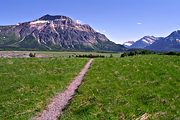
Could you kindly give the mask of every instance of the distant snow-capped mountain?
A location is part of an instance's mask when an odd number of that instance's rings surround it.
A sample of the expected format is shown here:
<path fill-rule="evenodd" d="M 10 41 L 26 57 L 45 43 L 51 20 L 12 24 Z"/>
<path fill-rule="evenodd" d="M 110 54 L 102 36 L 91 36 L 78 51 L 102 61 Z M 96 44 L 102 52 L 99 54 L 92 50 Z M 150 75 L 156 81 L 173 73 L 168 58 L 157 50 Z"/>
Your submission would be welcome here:
<path fill-rule="evenodd" d="M 157 39 L 156 37 L 152 36 L 146 36 L 137 41 L 132 44 L 129 48 L 135 48 L 142 49 L 154 43 Z"/>
<path fill-rule="evenodd" d="M 162 52 L 170 52 L 168 51 L 180 52 L 180 30 L 179 30 L 172 32 L 169 36 L 165 37 L 158 37 L 150 36 L 146 36 L 135 42 L 131 45 L 131 42 L 125 42 L 124 45 L 125 47 L 130 48 L 143 49 L 155 51 Z"/>
<path fill-rule="evenodd" d="M 160 38 L 152 44 L 151 45 L 146 47 L 145 49 L 156 51 L 166 52 L 173 51 L 180 52 L 180 30 L 179 30 L 172 32 L 170 35 L 164 38 Z"/>

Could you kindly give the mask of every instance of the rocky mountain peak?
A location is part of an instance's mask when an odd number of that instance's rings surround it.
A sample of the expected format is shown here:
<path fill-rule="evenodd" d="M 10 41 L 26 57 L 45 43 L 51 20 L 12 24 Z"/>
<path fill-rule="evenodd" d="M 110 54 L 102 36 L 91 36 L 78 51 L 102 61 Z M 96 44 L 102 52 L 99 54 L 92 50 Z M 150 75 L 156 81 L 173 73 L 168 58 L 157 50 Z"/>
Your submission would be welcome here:
<path fill-rule="evenodd" d="M 32 21 L 31 20 L 30 25 L 34 27 L 37 26 L 39 29 L 39 26 L 49 25 L 48 24 L 52 27 L 56 29 L 61 28 L 63 30 L 68 29 L 72 29 L 76 30 L 89 32 L 96 33 L 96 31 L 87 24 L 81 24 L 75 20 L 72 19 L 68 17 L 60 15 L 57 15 L 53 16 L 48 14 L 44 16 L 43 16 L 40 18 L 34 21 Z"/>
<path fill-rule="evenodd" d="M 154 43 L 157 39 L 156 37 L 152 36 L 144 36 L 144 37 L 134 43 L 129 47 L 132 48 L 138 48 L 142 49 Z"/>
<path fill-rule="evenodd" d="M 5 31 L 4 29 L 0 27 L 0 30 L 3 31 L 2 37 L 4 33 L 5 35 L 10 37 L 7 39 L 9 39 L 13 38 L 11 43 L 14 43 L 9 45 L 14 46 L 18 46 L 19 48 L 18 49 L 22 48 L 28 50 L 40 50 L 44 49 L 53 50 L 85 50 L 90 51 L 88 50 L 93 50 L 102 51 L 100 50 L 109 51 L 121 51 L 127 49 L 122 46 L 114 43 L 111 41 L 104 35 L 95 31 L 93 28 L 86 24 L 81 24 L 78 22 L 70 18 L 65 16 L 59 15 L 51 16 L 53 15 L 46 15 L 41 17 L 41 18 L 31 21 L 18 24 L 13 27 L 11 27 L 7 26 Z M 16 42 L 12 41 L 16 38 L 18 38 Z M 14 35 L 13 37 L 9 35 Z M 1 32 L 1 31 L 0 36 L 1 36 Z"/>
<path fill-rule="evenodd" d="M 157 37 L 151 36 L 144 36 L 143 38 L 147 39 L 150 38 L 151 39 L 155 39 Z"/>
<path fill-rule="evenodd" d="M 155 42 L 156 38 L 157 37 L 151 36 L 145 36 L 141 39 L 140 40 L 149 44 L 151 44 Z"/>
<path fill-rule="evenodd" d="M 57 15 L 53 16 L 48 14 L 46 15 L 45 15 L 38 19 L 39 20 L 45 20 L 49 21 L 58 20 L 65 20 L 74 21 L 70 18 L 65 16 L 59 15 Z"/>
<path fill-rule="evenodd" d="M 180 39 L 180 30 L 178 30 L 173 32 L 167 37 L 179 37 Z"/>

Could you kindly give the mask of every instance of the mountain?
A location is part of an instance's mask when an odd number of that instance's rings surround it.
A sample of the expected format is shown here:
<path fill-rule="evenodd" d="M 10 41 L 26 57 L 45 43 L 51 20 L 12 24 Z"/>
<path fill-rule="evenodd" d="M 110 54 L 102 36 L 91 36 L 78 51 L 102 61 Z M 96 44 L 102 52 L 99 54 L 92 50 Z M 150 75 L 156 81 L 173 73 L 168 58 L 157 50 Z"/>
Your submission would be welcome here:
<path fill-rule="evenodd" d="M 149 46 L 144 49 L 146 49 L 156 51 L 166 52 L 173 51 L 180 52 L 180 30 L 172 32 L 169 36 L 168 36 L 164 38 L 159 38 L 159 40 L 158 40 Z"/>
<path fill-rule="evenodd" d="M 122 51 L 126 49 L 124 46 L 115 43 L 111 41 L 104 35 L 95 31 L 95 30 L 88 25 L 83 25 L 76 22 L 70 18 L 65 16 L 56 16 L 46 15 L 38 19 L 28 22 L 20 23 L 16 25 L 4 26 L 0 26 L 0 50 L 75 50 L 90 51 L 94 50 L 99 51 Z"/>
<path fill-rule="evenodd" d="M 129 48 L 135 48 L 142 49 L 154 43 L 157 39 L 156 37 L 152 36 L 144 36 L 144 37 L 137 41 L 132 44 Z"/>
<path fill-rule="evenodd" d="M 124 45 L 124 46 L 128 48 L 133 44 L 134 44 L 134 41 L 128 41 L 122 44 Z"/>

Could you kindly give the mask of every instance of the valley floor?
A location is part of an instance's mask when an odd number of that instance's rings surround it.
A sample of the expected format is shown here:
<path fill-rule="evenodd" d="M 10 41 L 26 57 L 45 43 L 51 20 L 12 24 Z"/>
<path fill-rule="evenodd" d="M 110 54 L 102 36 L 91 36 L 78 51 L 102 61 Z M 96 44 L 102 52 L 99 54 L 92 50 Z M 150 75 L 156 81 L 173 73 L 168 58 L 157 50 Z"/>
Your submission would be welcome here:
<path fill-rule="evenodd" d="M 61 118 L 61 120 L 113 120 L 123 119 L 128 120 L 133 120 L 138 118 L 143 115 L 153 120 L 176 120 L 180 119 L 180 79 L 180 57 L 174 56 L 144 55 L 146 56 L 141 56 L 129 57 L 120 59 L 116 58 L 108 59 L 95 59 L 90 70 L 88 72 L 85 78 L 83 83 L 80 87 L 75 97 L 69 105 Z"/>
<path fill-rule="evenodd" d="M 94 120 L 109 119 L 113 120 L 124 119 L 136 119 L 143 115 L 148 116 L 148 118 L 154 120 L 158 119 L 161 120 L 180 119 L 180 76 L 180 56 L 150 55 L 145 55 L 143 56 L 137 56 L 121 58 L 116 57 L 110 58 L 98 58 L 94 59 L 93 63 L 85 77 L 80 87 L 77 91 L 75 96 L 65 110 L 63 115 L 58 119 L 63 120 Z M 59 92 L 63 91 L 70 82 L 74 76 L 76 76 L 86 63 L 88 59 L 72 58 L 17 58 L 19 59 L 0 58 L 0 113 L 0 118 L 3 120 L 9 120 L 30 119 L 45 108 L 50 99 Z"/>

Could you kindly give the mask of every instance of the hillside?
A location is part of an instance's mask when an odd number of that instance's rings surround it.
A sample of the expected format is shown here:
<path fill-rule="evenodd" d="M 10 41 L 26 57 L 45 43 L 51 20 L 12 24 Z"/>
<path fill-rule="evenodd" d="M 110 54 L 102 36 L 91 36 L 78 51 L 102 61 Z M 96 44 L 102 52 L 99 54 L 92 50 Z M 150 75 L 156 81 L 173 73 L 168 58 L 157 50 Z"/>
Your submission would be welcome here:
<path fill-rule="evenodd" d="M 108 39 L 105 35 L 102 34 L 97 32 L 92 28 L 88 25 L 83 25 L 75 21 L 68 17 L 64 16 L 56 16 L 46 15 L 36 20 L 28 22 L 20 23 L 16 25 L 6 26 L 0 26 L 0 50 L 69 50 L 94 51 L 92 50 L 101 51 L 122 51 L 127 48 L 124 47 L 124 46 L 116 44 Z"/>
<path fill-rule="evenodd" d="M 172 32 L 169 36 L 168 36 L 164 38 L 161 38 L 149 46 L 148 45 L 145 49 L 156 51 L 164 52 L 173 51 L 180 52 L 180 30 Z"/>

